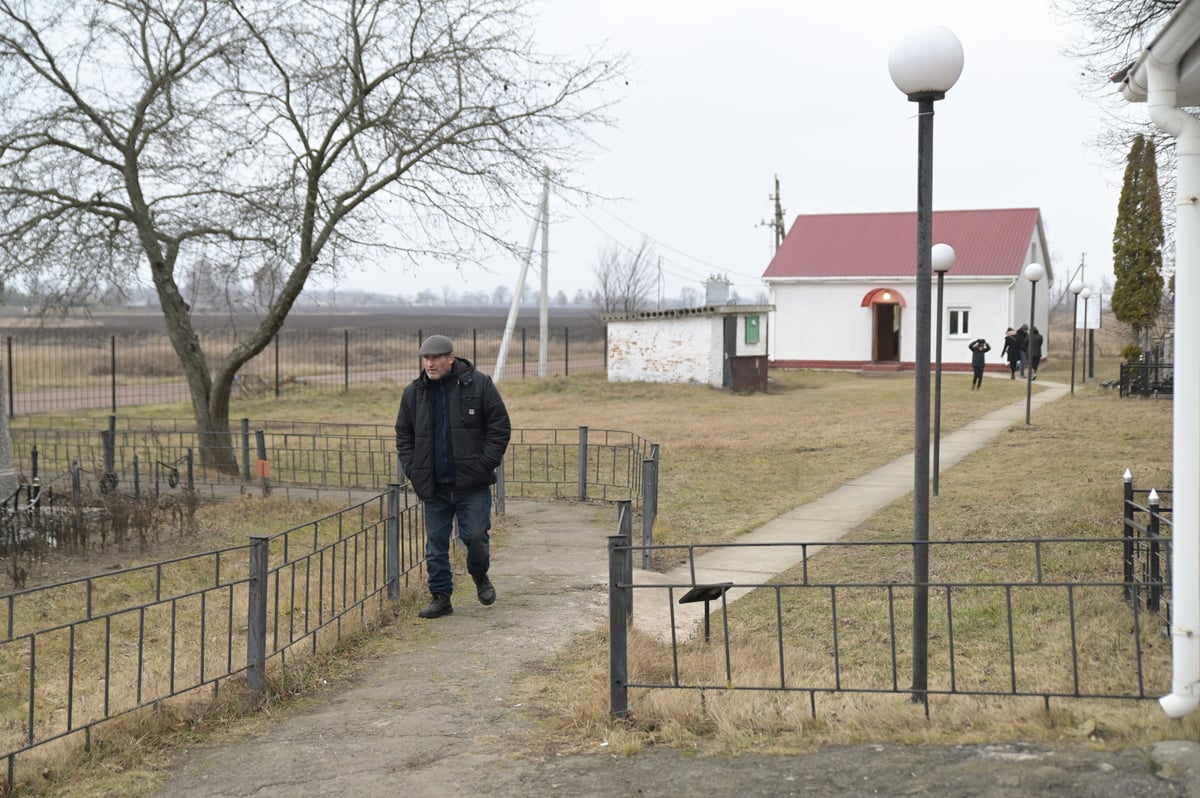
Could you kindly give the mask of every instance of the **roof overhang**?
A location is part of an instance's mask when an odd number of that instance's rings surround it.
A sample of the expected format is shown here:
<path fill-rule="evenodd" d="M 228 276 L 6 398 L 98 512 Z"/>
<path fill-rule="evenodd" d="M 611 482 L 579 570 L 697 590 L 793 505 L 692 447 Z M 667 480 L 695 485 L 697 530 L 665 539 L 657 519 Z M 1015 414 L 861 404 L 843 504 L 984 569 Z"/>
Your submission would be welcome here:
<path fill-rule="evenodd" d="M 1120 85 L 1121 94 L 1130 102 L 1145 102 L 1148 97 L 1148 70 L 1151 59 L 1163 65 L 1178 65 L 1179 82 L 1177 89 L 1177 107 L 1200 107 L 1200 0 L 1181 0 L 1150 43 L 1130 66 L 1113 76 L 1112 80 Z"/>

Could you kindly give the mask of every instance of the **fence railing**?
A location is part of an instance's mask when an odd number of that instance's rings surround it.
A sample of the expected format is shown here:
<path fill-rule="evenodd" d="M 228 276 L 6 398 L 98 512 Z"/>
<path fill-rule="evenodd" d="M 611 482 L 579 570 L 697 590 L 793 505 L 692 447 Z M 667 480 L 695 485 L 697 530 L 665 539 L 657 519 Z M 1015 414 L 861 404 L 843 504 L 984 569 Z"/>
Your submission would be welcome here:
<path fill-rule="evenodd" d="M 1142 603 L 1146 610 L 1158 614 L 1169 626 L 1171 606 L 1170 584 L 1171 574 L 1171 554 L 1170 537 L 1172 530 L 1171 490 L 1139 489 L 1134 488 L 1132 473 L 1127 470 L 1124 475 L 1123 520 L 1123 578 L 1126 598 Z"/>
<path fill-rule="evenodd" d="M 268 661 L 277 660 L 284 669 L 292 651 L 314 651 L 376 621 L 385 598 L 396 598 L 400 585 L 421 569 L 424 535 L 420 504 L 405 505 L 399 485 L 391 485 L 386 492 L 311 522 L 237 546 L 9 593 L 0 599 L 4 614 L 0 647 L 0 703 L 5 721 L 0 725 L 0 753 L 8 762 L 7 784 L 13 784 L 15 757 L 34 748 L 81 734 L 89 747 L 94 727 L 143 707 L 207 687 L 216 692 L 221 682 L 244 671 L 250 687 L 261 690 Z M 46 627 L 46 611 L 51 606 L 57 622 Z"/>
<path fill-rule="evenodd" d="M 394 599 L 423 572 L 425 536 L 422 505 L 395 478 L 394 430 L 350 425 L 267 423 L 273 430 L 268 456 L 283 462 L 270 477 L 281 485 L 311 485 L 323 467 L 337 488 L 385 483 L 387 489 L 337 512 L 276 534 L 253 536 L 248 544 L 0 595 L 4 617 L 0 647 L 0 691 L 0 757 L 6 758 L 10 785 L 17 756 L 50 743 L 82 735 L 87 746 L 96 725 L 206 686 L 217 692 L 222 681 L 244 672 L 249 687 L 262 690 L 270 662 L 286 667 L 290 656 L 312 652 L 374 622 L 386 599 Z M 505 492 L 527 497 L 567 496 L 579 500 L 623 498 L 623 504 L 656 496 L 658 446 L 633 433 L 582 428 L 575 430 L 515 430 L 497 485 L 496 510 L 503 512 Z M 76 462 L 70 501 L 54 502 L 51 492 L 58 478 L 43 478 L 32 496 L 38 513 L 80 512 L 79 461 L 91 463 L 95 476 L 141 462 L 166 463 L 172 447 L 194 442 L 182 422 L 160 422 L 148 429 L 129 419 L 111 420 L 105 430 L 13 428 L 14 466 L 58 467 L 67 456 Z M 153 489 L 186 491 L 204 482 L 185 465 L 183 472 Z M 330 469 L 334 451 L 375 467 Z M 9 516 L 33 512 L 19 495 L 0 507 Z M 121 487 L 127 474 L 122 471 L 110 491 Z M 53 607 L 54 623 L 46 627 L 47 607 Z"/>
<path fill-rule="evenodd" d="M 434 332 L 450 335 L 459 353 L 489 375 L 505 380 L 539 377 L 540 331 L 516 328 L 502 375 L 494 373 L 504 330 L 431 326 L 427 329 L 377 327 L 283 328 L 266 349 L 242 367 L 235 379 L 232 398 L 260 398 L 300 393 L 337 392 L 372 384 L 409 382 L 419 374 L 418 348 L 424 336 Z M 88 408 L 125 408 L 148 404 L 187 402 L 190 398 L 186 379 L 173 348 L 161 330 L 134 329 L 118 335 L 97 335 L 95 330 L 43 328 L 5 336 L 5 394 L 10 417 Z M 565 376 L 604 369 L 604 333 L 594 326 L 574 330 L 565 326 L 552 329 L 547 339 L 546 376 Z M 234 330 L 200 330 L 199 336 L 211 363 L 223 356 L 238 343 Z"/>
<path fill-rule="evenodd" d="M 1123 397 L 1132 396 L 1155 397 L 1173 397 L 1174 363 L 1133 363 L 1123 362 L 1120 367 L 1119 395 Z"/>
<path fill-rule="evenodd" d="M 191 487 L 208 496 L 220 494 L 222 488 L 261 484 L 327 490 L 378 490 L 390 482 L 400 481 L 393 425 L 314 423 L 241 419 L 232 437 L 217 448 L 181 420 L 119 418 L 111 415 L 102 429 L 84 427 L 77 418 L 15 419 L 11 428 L 13 464 L 31 486 L 35 480 L 44 490 L 66 484 L 77 465 L 88 483 L 98 490 L 157 496 Z M 518 498 L 568 498 L 610 501 L 628 498 L 641 505 L 643 461 L 657 457 L 657 445 L 634 433 L 581 427 L 574 429 L 514 429 L 502 475 L 506 491 Z M 217 451 L 236 460 L 234 472 L 203 464 L 215 461 Z M 263 463 L 268 464 L 269 477 L 262 476 Z"/>
<path fill-rule="evenodd" d="M 787 577 L 772 582 L 707 585 L 656 584 L 628 578 L 641 549 L 619 534 L 609 539 L 610 710 L 615 717 L 627 713 L 630 691 L 685 690 L 704 692 L 775 691 L 807 693 L 814 718 L 818 695 L 838 693 L 912 693 L 912 619 L 904 613 L 912 604 L 914 583 L 901 580 L 869 581 L 827 578 L 817 564 L 834 561 L 857 549 L 883 561 L 914 545 L 910 542 L 845 542 L 799 543 L 802 564 Z M 1000 558 L 995 572 L 1006 578 L 929 581 L 929 682 L 920 699 L 935 695 L 1039 697 L 1048 705 L 1052 698 L 1148 699 L 1170 692 L 1169 646 L 1161 645 L 1166 626 L 1138 602 L 1121 601 L 1128 586 L 1119 572 L 1126 538 L 1022 539 L 991 541 L 930 541 L 930 561 L 954 548 L 967 547 L 978 561 Z M 632 613 L 657 604 L 669 616 L 672 633 L 656 656 L 641 655 L 635 668 L 628 652 L 628 622 Z M 1098 549 L 1112 564 L 1112 577 L 1086 581 L 1065 579 L 1082 549 Z M 695 600 L 705 601 L 705 635 L 684 640 L 675 632 L 676 605 Z M 697 550 L 746 549 L 746 544 L 653 547 L 676 560 L 681 551 L 693 562 Z M 729 604 L 727 592 L 758 591 Z"/>

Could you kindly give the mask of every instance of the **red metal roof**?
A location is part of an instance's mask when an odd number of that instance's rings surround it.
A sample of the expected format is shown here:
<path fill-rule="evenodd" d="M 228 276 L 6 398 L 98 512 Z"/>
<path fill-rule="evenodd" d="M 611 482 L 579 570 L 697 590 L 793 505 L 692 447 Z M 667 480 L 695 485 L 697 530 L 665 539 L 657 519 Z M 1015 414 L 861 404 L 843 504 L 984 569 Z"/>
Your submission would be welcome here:
<path fill-rule="evenodd" d="M 847 277 L 910 277 L 916 274 L 916 212 L 801 215 L 797 217 L 763 275 L 763 279 Z M 956 261 L 948 274 L 958 276 L 1018 276 L 1027 260 L 1029 247 L 1038 232 L 1039 210 L 1035 208 L 1018 209 L 934 211 L 932 244 L 947 243 L 955 249 Z M 1039 238 L 1039 258 L 1047 258 Z"/>

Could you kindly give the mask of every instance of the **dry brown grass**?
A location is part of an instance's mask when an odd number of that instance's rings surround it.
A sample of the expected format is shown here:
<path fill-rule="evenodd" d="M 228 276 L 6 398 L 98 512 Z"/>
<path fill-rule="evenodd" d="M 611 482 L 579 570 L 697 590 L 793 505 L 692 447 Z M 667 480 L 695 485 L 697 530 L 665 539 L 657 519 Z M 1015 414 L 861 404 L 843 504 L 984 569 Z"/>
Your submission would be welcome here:
<path fill-rule="evenodd" d="M 606 722 L 606 637 L 599 633 L 558 664 L 561 677 L 529 685 L 534 701 L 544 702 L 563 746 L 587 748 L 603 737 L 617 751 L 661 743 L 731 751 L 744 749 L 803 750 L 826 744 L 869 741 L 946 742 L 1001 740 L 1067 741 L 1103 745 L 1132 745 L 1169 737 L 1200 739 L 1200 719 L 1170 722 L 1153 701 L 1054 701 L 1048 713 L 1037 699 L 933 698 L 930 719 L 904 695 L 820 694 L 814 718 L 807 695 L 712 691 L 633 691 L 632 720 L 623 724 Z M 1115 378 L 1116 360 L 1099 361 L 1096 381 L 1077 384 L 1075 394 L 1036 412 L 1030 426 L 1020 423 L 943 475 L 931 508 L 931 538 L 978 540 L 1063 537 L 1114 537 L 1120 534 L 1123 471 L 1131 469 L 1138 487 L 1171 488 L 1171 401 L 1121 399 L 1097 382 Z M 663 441 L 664 480 L 680 480 L 662 489 L 681 505 L 701 501 L 708 525 L 724 529 L 707 539 L 722 539 L 790 508 L 857 473 L 911 450 L 911 375 L 874 380 L 850 375 L 775 374 L 779 401 L 772 404 L 763 397 L 722 397 L 716 400 L 744 447 L 764 452 L 730 456 L 713 469 L 711 433 L 698 446 L 675 425 L 649 437 Z M 995 590 L 973 588 L 956 595 L 957 679 L 962 687 L 1005 690 L 1007 641 L 997 619 Z M 1110 673 L 1090 663 L 1131 656 L 1129 612 L 1110 589 L 1078 592 L 1080 648 L 1095 655 L 1084 659 L 1082 677 L 1107 687 L 1130 672 Z M 1038 675 L 1038 688 L 1070 690 L 1066 634 L 1039 629 L 1039 617 L 1064 617 L 1065 591 L 1048 590 L 1031 607 L 1016 606 L 1018 666 Z M 887 689 L 891 676 L 886 630 L 867 608 L 879 603 L 849 591 L 839 606 L 843 649 L 854 654 L 841 663 L 845 685 Z M 730 619 L 738 683 L 778 681 L 773 593 L 761 591 L 732 605 Z M 810 562 L 810 579 L 864 582 L 911 580 L 911 555 L 901 547 L 889 553 L 866 549 L 825 550 Z M 790 596 L 785 659 L 806 684 L 832 677 L 828 618 L 803 611 Z M 931 556 L 932 580 L 1008 580 L 1017 570 L 1032 571 L 1029 557 L 1004 548 L 984 557 L 961 546 Z M 991 379 L 973 396 L 967 375 L 945 375 L 942 428 L 945 433 L 994 406 L 1024 399 L 1025 384 Z M 1047 549 L 1047 579 L 1112 581 L 1120 576 L 1111 548 L 1078 546 Z M 850 540 L 911 540 L 912 497 L 894 503 L 870 519 Z M 630 646 L 630 681 L 660 681 L 671 654 L 658 643 L 635 637 Z M 710 682 L 724 671 L 724 654 L 695 646 L 683 652 L 679 667 Z M 1142 630 L 1147 670 L 1160 676 L 1168 666 L 1169 645 L 1158 629 Z M 748 400 L 770 410 L 752 414 L 759 424 L 771 418 L 770 434 L 743 423 L 735 405 Z M 1039 380 L 1070 383 L 1070 361 L 1044 364 Z M 717 502 L 702 496 L 705 471 L 730 484 Z M 934 649 L 930 685 L 946 686 L 949 662 Z M 681 541 L 692 527 L 671 522 L 690 513 L 675 506 L 661 522 Z M 827 445 L 841 448 L 842 460 L 809 468 Z M 944 639 L 946 629 L 935 597 L 931 633 Z M 657 410 L 631 406 L 626 415 L 648 423 Z M 724 432 L 727 422 L 708 417 L 709 429 Z M 859 394 L 870 409 L 846 406 Z M 779 582 L 799 581 L 799 573 L 781 575 Z M 796 459 L 792 449 L 816 450 Z"/>

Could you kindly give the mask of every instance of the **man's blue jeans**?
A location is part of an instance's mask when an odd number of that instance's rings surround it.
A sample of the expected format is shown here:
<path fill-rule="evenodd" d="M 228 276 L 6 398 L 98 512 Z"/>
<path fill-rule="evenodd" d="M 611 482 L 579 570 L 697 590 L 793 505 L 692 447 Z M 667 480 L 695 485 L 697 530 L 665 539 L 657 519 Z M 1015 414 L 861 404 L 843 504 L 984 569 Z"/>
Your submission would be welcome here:
<path fill-rule="evenodd" d="M 454 518 L 458 520 L 458 536 L 466 548 L 468 573 L 474 575 L 486 575 L 490 566 L 490 534 L 491 493 L 488 488 L 470 492 L 455 492 L 448 486 L 438 485 L 434 497 L 424 502 L 426 534 L 425 558 L 430 593 L 451 595 L 453 591 L 453 580 L 449 552 Z"/>

